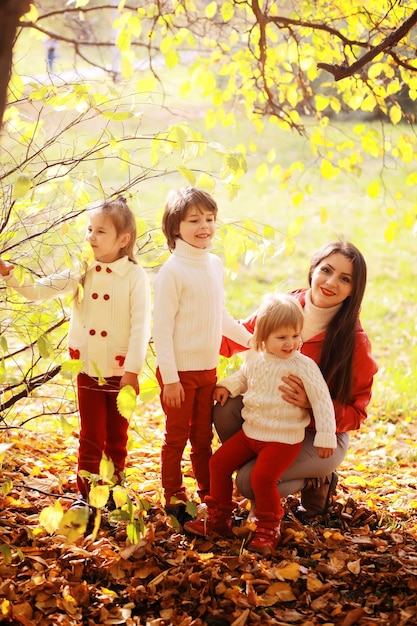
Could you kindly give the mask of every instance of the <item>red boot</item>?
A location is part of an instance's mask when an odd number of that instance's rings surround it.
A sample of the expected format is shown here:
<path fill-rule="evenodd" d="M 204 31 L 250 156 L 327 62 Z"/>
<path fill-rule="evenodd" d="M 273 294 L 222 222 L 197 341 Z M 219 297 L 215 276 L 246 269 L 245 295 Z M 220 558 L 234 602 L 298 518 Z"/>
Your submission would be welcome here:
<path fill-rule="evenodd" d="M 227 536 L 232 533 L 232 519 L 231 514 L 235 506 L 235 502 L 225 503 L 221 503 L 212 497 L 207 495 L 204 500 L 204 501 L 207 506 L 207 514 L 205 518 L 198 520 L 187 521 L 183 526 L 184 530 L 193 534 L 204 537 L 208 534 L 213 532 Z"/>
<path fill-rule="evenodd" d="M 281 536 L 280 527 L 281 517 L 275 513 L 263 513 L 255 510 L 255 516 L 256 529 L 254 534 L 247 544 L 247 548 L 265 555 L 272 553 L 281 541 Z"/>

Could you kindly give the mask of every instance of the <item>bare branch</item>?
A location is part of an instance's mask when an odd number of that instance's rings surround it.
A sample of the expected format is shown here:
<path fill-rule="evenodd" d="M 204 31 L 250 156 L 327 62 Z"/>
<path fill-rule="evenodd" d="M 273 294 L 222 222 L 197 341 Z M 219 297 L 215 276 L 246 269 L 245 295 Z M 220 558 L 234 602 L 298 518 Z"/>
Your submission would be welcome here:
<path fill-rule="evenodd" d="M 352 75 L 356 73 L 381 53 L 396 46 L 401 39 L 410 31 L 417 22 L 417 10 L 415 10 L 411 16 L 396 30 L 389 35 L 379 44 L 370 50 L 354 63 L 350 65 L 345 64 L 339 65 L 335 65 L 324 63 L 318 63 L 317 67 L 331 73 L 337 81 Z M 416 72 L 417 68 L 413 68 Z"/>

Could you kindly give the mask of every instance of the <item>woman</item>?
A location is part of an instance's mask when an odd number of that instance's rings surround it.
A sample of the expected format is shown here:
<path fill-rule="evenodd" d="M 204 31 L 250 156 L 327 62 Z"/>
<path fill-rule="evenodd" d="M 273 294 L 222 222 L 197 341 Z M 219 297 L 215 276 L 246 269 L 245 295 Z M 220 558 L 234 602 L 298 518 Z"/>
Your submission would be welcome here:
<path fill-rule="evenodd" d="M 349 443 L 349 431 L 358 429 L 367 416 L 366 409 L 370 401 L 373 379 L 378 368 L 371 354 L 371 344 L 360 323 L 359 314 L 366 284 L 366 263 L 361 253 L 352 243 L 335 241 L 327 244 L 317 251 L 312 259 L 308 277 L 310 288 L 298 290 L 292 293 L 299 301 L 304 311 L 301 352 L 311 358 L 318 364 L 329 387 L 335 410 L 337 430 L 337 447 L 333 455 L 324 459 L 319 457 L 313 445 L 315 430 L 314 421 L 312 417 L 300 454 L 282 476 L 279 485 L 280 496 L 284 497 L 301 491 L 301 511 L 306 518 L 325 514 L 337 485 L 337 475 L 335 471 L 346 455 Z M 242 396 L 228 399 L 224 406 L 218 403 L 214 406 L 213 419 L 220 440 L 224 442 L 241 427 Z M 284 377 L 280 388 L 286 401 L 296 406 L 311 409 L 303 384 L 296 376 Z M 253 494 L 250 481 L 254 459 L 241 467 L 238 472 L 236 482 L 241 494 L 253 500 Z M 221 354 L 228 357 L 243 348 L 223 338 Z M 253 333 L 256 319 L 256 313 L 243 322 L 244 326 Z"/>

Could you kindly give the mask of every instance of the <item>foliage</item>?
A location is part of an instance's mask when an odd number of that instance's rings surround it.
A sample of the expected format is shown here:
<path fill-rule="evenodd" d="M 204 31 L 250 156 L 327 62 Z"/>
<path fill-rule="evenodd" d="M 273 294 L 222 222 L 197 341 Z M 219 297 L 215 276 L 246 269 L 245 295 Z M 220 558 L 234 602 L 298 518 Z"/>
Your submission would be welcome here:
<path fill-rule="evenodd" d="M 1 490 L 0 555 L 0 614 L 2 623 L 29 626 L 95 624 L 204 625 L 296 624 L 314 626 L 325 623 L 337 626 L 378 624 L 382 626 L 413 624 L 416 619 L 417 506 L 413 473 L 414 467 L 411 461 L 389 464 L 390 447 L 401 452 L 403 460 L 417 445 L 408 443 L 412 430 L 394 438 L 381 433 L 376 415 L 370 417 L 363 429 L 363 435 L 352 442 L 349 456 L 341 468 L 335 501 L 329 514 L 305 526 L 294 517 L 295 498 L 286 499 L 287 516 L 283 524 L 283 543 L 274 555 L 260 557 L 242 547 L 250 525 L 235 527 L 235 538 L 226 540 L 216 535 L 206 540 L 180 534 L 160 504 L 159 458 L 163 431 L 158 402 L 149 404 L 134 421 L 127 476 L 127 492 L 133 501 L 130 511 L 125 499 L 119 502 L 119 514 L 100 509 L 100 526 L 74 541 L 63 524 L 52 523 L 52 512 L 60 520 L 72 501 L 74 474 L 68 463 L 76 457 L 77 439 L 73 432 L 57 431 L 54 420 L 45 420 L 42 432 L 26 429 L 8 438 L 9 449 L 3 449 L 2 480 L 10 486 Z M 193 484 L 188 460 L 184 468 L 188 486 Z M 378 447 L 378 454 L 369 454 L 368 436 Z M 240 514 L 247 512 L 247 503 L 238 497 Z M 135 535 L 131 533 L 132 522 L 142 529 Z M 79 520 L 71 520 L 73 530 Z"/>

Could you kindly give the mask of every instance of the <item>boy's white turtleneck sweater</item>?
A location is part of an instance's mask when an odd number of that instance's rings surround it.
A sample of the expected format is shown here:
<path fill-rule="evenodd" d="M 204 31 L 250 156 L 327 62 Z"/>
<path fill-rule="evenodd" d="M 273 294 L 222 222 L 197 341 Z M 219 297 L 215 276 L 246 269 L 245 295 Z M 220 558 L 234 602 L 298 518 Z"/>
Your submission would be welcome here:
<path fill-rule="evenodd" d="M 217 367 L 219 359 L 219 351 L 223 335 L 246 347 L 252 335 L 229 314 L 225 307 L 224 296 L 223 266 L 220 258 L 210 252 L 208 248 L 202 249 L 190 245 L 178 238 L 175 248 L 168 260 L 160 269 L 155 280 L 154 293 L 153 337 L 159 369 L 164 385 L 179 381 L 178 371 L 194 371 L 209 370 Z"/>

